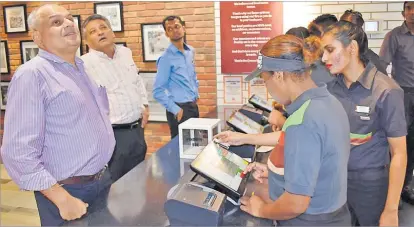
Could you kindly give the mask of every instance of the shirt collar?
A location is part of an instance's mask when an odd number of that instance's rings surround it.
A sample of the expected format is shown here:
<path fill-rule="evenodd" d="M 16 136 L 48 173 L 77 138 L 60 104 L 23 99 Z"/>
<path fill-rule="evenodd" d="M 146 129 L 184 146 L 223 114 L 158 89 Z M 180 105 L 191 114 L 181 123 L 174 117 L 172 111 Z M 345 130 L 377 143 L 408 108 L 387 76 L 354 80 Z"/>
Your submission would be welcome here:
<path fill-rule="evenodd" d="M 53 62 L 61 64 L 65 63 L 69 64 L 69 63 L 56 55 L 49 52 L 40 48 L 39 47 L 39 51 L 38 55 L 41 57 Z M 79 57 L 75 56 L 75 61 L 76 65 L 81 64 L 83 64 L 83 62 Z"/>
<path fill-rule="evenodd" d="M 365 68 L 365 69 L 362 74 L 361 74 L 357 80 L 358 83 L 362 85 L 365 89 L 369 90 L 371 89 L 375 74 L 376 74 L 378 70 L 377 70 L 373 64 L 374 63 L 369 62 Z M 346 87 L 343 74 L 338 74 L 335 79 L 335 83 L 338 84 L 343 87 Z"/>
<path fill-rule="evenodd" d="M 180 52 L 180 50 L 173 44 L 171 42 L 168 48 L 170 50 L 174 53 Z M 184 44 L 184 50 L 190 50 L 189 46 L 185 43 Z"/>
<path fill-rule="evenodd" d="M 296 111 L 307 101 L 314 98 L 320 97 L 324 97 L 329 95 L 329 93 L 327 89 L 327 85 L 323 83 L 319 83 L 317 88 L 313 88 L 308 90 L 303 93 L 293 101 L 290 105 L 286 106 L 286 110 L 289 115 L 293 114 Z"/>
<path fill-rule="evenodd" d="M 373 64 L 371 62 L 369 63 L 368 63 L 365 69 L 361 75 L 358 79 L 357 81 L 364 87 L 369 90 L 371 89 L 374 78 L 375 75 L 377 71 Z"/>
<path fill-rule="evenodd" d="M 89 52 L 102 58 L 110 59 L 112 59 L 108 56 L 103 52 L 90 48 L 89 47 Z M 115 52 L 113 58 L 115 58 L 116 57 L 118 52 L 119 52 L 118 48 L 119 48 L 118 46 L 114 44 L 115 48 Z"/>
<path fill-rule="evenodd" d="M 414 35 L 414 34 L 412 34 L 410 30 L 409 30 L 407 26 L 406 21 L 404 21 L 401 27 L 401 30 L 400 30 L 403 35 L 404 33 L 404 35 L 408 33 Z"/>

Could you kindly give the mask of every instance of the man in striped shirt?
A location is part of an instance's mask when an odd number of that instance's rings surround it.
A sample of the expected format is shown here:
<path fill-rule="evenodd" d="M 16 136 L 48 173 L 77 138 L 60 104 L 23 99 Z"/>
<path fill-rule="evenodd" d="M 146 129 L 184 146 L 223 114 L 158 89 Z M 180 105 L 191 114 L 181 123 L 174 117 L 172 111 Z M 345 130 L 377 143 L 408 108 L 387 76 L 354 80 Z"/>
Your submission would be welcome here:
<path fill-rule="evenodd" d="M 4 136 L 1 151 L 4 164 L 9 174 L 21 189 L 34 191 L 42 226 L 61 225 L 67 220 L 74 220 L 84 215 L 88 209 L 88 204 L 92 204 L 96 199 L 98 194 L 107 186 L 108 172 L 106 166 L 112 155 L 115 144 L 114 136 L 108 115 L 108 103 L 105 89 L 97 86 L 90 81 L 84 69 L 82 60 L 75 56 L 80 44 L 79 31 L 75 25 L 71 14 L 61 6 L 53 5 L 44 5 L 32 12 L 28 19 L 28 23 L 33 35 L 33 39 L 40 49 L 37 56 L 18 68 L 11 81 L 8 93 L 8 100 L 4 126 Z"/>
<path fill-rule="evenodd" d="M 114 131 L 116 142 L 116 148 L 109 164 L 109 169 L 113 181 L 117 180 L 145 159 L 147 148 L 144 135 L 144 128 L 148 121 L 149 114 L 147 94 L 142 78 L 138 75 L 138 71 L 133 59 L 131 50 L 123 46 L 115 45 L 114 40 L 115 36 L 108 19 L 101 15 L 95 14 L 87 18 L 82 25 L 83 34 L 90 49 L 88 53 L 82 56 L 82 59 L 85 63 L 85 68 L 89 76 L 98 84 L 106 88 L 109 100 L 110 118 Z"/>

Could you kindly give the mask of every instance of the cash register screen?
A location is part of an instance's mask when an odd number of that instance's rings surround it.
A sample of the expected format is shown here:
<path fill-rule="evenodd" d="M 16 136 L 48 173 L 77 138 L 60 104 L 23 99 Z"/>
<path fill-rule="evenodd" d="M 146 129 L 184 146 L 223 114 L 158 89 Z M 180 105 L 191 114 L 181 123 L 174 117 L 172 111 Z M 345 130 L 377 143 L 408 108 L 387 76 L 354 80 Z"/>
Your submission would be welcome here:
<path fill-rule="evenodd" d="M 250 99 L 251 102 L 257 105 L 261 106 L 269 111 L 273 110 L 272 109 L 272 105 L 268 102 L 260 97 L 256 95 L 253 95 Z"/>
<path fill-rule="evenodd" d="M 249 163 L 245 160 L 239 156 L 221 147 L 213 142 L 210 142 L 203 150 L 191 164 L 192 169 L 196 172 L 207 177 L 216 182 L 222 185 L 235 191 L 238 191 L 240 185 L 243 179 L 243 173 Z"/>
<path fill-rule="evenodd" d="M 263 132 L 264 127 L 246 116 L 243 114 L 237 111 L 233 114 L 232 114 L 228 120 L 229 123 L 236 127 L 240 130 L 248 134 L 259 134 Z"/>

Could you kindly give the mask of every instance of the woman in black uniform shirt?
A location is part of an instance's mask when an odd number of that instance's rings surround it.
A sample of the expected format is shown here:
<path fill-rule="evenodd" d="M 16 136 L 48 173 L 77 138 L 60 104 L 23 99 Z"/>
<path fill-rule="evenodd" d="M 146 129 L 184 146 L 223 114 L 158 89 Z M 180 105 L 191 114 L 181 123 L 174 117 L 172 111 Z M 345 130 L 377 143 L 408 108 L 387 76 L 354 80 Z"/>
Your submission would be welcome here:
<path fill-rule="evenodd" d="M 398 226 L 398 205 L 404 179 L 407 158 L 406 149 L 406 128 L 403 93 L 402 89 L 397 85 L 395 81 L 382 73 L 365 57 L 368 49 L 368 41 L 366 35 L 361 27 L 346 21 L 341 21 L 327 28 L 322 38 L 322 45 L 324 49 L 322 60 L 333 75 L 337 75 L 334 81 L 328 83 L 328 89 L 343 105 L 348 115 L 351 132 L 351 151 L 348 166 L 348 204 L 353 220 L 353 225 L 372 226 Z"/>

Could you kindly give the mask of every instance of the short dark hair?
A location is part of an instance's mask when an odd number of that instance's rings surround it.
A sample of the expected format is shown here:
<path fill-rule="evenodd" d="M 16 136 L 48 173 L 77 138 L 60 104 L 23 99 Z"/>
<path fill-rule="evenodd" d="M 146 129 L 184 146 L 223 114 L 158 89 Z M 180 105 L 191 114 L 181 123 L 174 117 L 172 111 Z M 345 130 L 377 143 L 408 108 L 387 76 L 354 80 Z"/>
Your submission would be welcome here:
<path fill-rule="evenodd" d="M 322 14 L 314 19 L 309 25 L 308 28 L 308 30 L 312 36 L 313 35 L 320 37 L 325 29 L 331 25 L 339 21 L 338 20 L 336 16 L 331 14 Z"/>
<path fill-rule="evenodd" d="M 112 29 L 111 25 L 109 21 L 106 17 L 99 14 L 94 14 L 90 16 L 83 22 L 81 27 L 82 31 L 82 34 L 85 38 L 86 36 L 86 32 L 85 30 L 87 25 L 92 21 L 97 20 L 102 20 L 106 22 L 104 23 L 106 23 L 108 27 Z"/>
<path fill-rule="evenodd" d="M 342 16 L 341 15 L 340 20 L 347 21 L 357 25 L 361 27 L 363 27 L 364 23 L 364 20 L 361 13 L 357 11 L 354 11 L 350 9 L 348 10 L 346 10 Z"/>
<path fill-rule="evenodd" d="M 307 28 L 303 27 L 296 27 L 289 29 L 286 33 L 286 34 L 293 35 L 299 38 L 304 39 L 305 39 L 310 36 L 310 34 Z"/>
<path fill-rule="evenodd" d="M 181 25 L 184 26 L 185 24 L 185 23 L 181 18 L 181 17 L 175 15 L 172 15 L 165 17 L 162 22 L 163 27 L 166 32 L 166 27 L 165 25 L 166 21 L 170 21 L 173 20 L 178 19 Z"/>
<path fill-rule="evenodd" d="M 405 11 L 405 8 L 408 3 L 408 1 L 405 1 L 403 5 L 403 11 Z"/>

